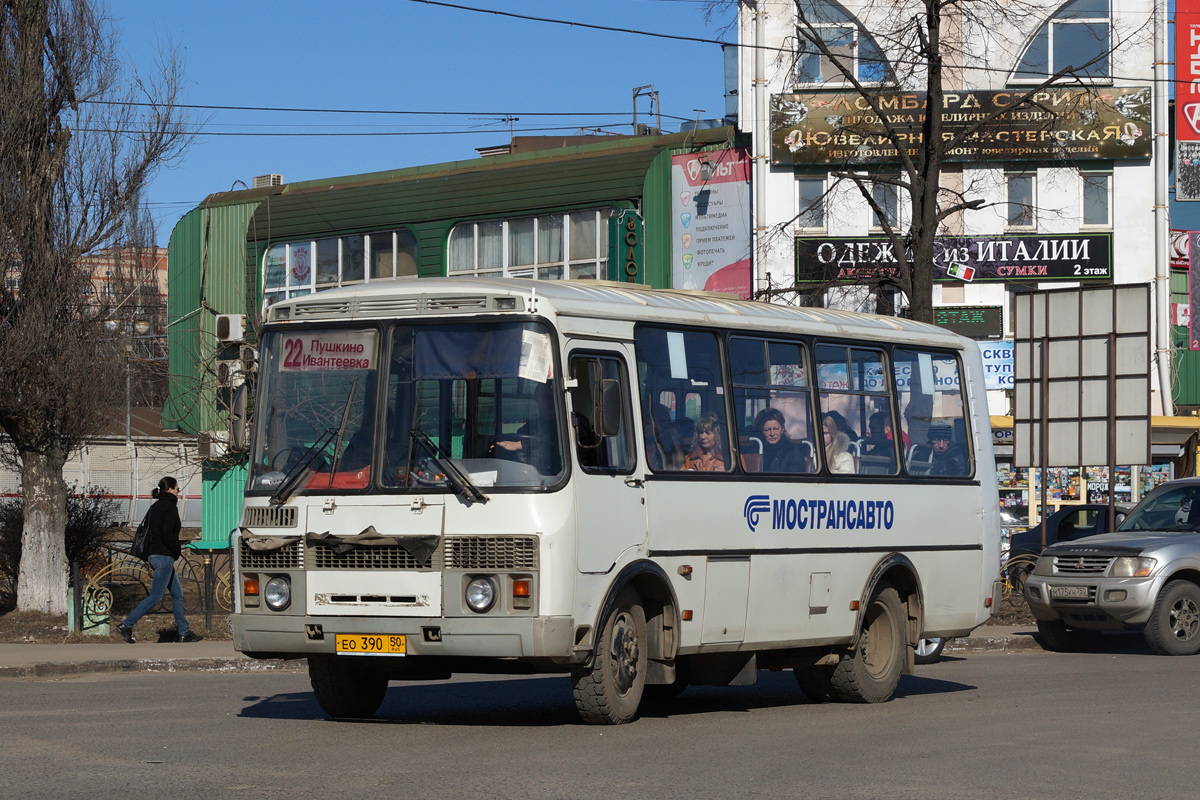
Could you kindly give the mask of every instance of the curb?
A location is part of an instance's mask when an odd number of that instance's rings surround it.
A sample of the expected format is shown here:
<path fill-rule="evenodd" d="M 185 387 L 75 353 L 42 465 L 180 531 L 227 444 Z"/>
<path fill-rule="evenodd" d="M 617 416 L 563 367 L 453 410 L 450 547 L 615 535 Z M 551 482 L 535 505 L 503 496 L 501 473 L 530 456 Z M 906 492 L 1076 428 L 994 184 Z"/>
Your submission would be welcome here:
<path fill-rule="evenodd" d="M 945 652 L 1001 652 L 1040 651 L 1044 649 L 1036 638 L 1030 635 L 999 637 L 973 636 L 960 639 L 952 639 L 946 644 Z"/>
<path fill-rule="evenodd" d="M 222 672 L 301 671 L 308 669 L 305 659 L 288 660 L 278 659 L 259 660 L 242 657 L 181 659 L 160 658 L 146 659 L 123 659 L 66 663 L 46 662 L 23 666 L 0 667 L 0 679 L 19 679 L 30 680 L 71 676 L 83 674 L 144 672 L 148 673 L 197 671 Z"/>

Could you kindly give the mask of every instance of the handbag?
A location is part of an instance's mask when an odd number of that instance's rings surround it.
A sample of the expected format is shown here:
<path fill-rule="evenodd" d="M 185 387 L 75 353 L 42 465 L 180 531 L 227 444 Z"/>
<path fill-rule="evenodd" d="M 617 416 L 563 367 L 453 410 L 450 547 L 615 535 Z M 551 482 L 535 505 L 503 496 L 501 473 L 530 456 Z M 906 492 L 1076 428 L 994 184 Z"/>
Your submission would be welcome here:
<path fill-rule="evenodd" d="M 151 538 L 151 531 L 149 521 L 149 510 L 145 515 L 136 530 L 130 548 L 130 554 L 135 557 L 144 560 L 148 560 Z"/>

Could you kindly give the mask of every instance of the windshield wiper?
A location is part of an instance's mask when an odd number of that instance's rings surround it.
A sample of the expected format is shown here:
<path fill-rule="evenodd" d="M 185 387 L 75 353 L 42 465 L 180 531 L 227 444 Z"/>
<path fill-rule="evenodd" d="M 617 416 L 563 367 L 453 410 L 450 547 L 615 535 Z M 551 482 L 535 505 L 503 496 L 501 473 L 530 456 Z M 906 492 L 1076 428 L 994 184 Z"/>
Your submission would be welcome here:
<path fill-rule="evenodd" d="M 428 452 L 445 474 L 448 483 L 462 496 L 469 501 L 484 503 L 488 502 L 488 496 L 483 493 L 472 483 L 470 479 L 437 444 L 433 442 L 427 434 L 417 428 L 412 428 L 410 432 L 410 453 L 409 474 L 412 475 L 412 456 L 415 449 L 414 444 L 421 444 Z"/>
<path fill-rule="evenodd" d="M 347 423 L 357 383 L 356 378 L 344 406 L 339 427 L 326 429 L 286 473 L 279 487 L 269 498 L 269 504 L 275 506 L 284 504 L 294 493 L 303 479 L 309 474 L 309 466 L 320 456 L 331 441 L 335 441 L 333 461 L 330 465 L 331 474 L 337 468 L 338 453 Z"/>

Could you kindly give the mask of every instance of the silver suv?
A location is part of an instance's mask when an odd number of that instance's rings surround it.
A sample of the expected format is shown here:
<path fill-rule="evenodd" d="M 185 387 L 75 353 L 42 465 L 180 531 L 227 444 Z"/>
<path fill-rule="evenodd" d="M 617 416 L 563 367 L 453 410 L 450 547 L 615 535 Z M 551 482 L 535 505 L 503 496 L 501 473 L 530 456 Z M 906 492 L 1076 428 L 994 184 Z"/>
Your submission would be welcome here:
<path fill-rule="evenodd" d="M 1044 645 L 1051 650 L 1073 650 L 1089 631 L 1141 629 L 1151 648 L 1163 655 L 1188 655 L 1200 651 L 1200 477 L 1167 482 L 1143 498 L 1116 531 L 1058 544 L 1044 550 L 1023 588 Z"/>

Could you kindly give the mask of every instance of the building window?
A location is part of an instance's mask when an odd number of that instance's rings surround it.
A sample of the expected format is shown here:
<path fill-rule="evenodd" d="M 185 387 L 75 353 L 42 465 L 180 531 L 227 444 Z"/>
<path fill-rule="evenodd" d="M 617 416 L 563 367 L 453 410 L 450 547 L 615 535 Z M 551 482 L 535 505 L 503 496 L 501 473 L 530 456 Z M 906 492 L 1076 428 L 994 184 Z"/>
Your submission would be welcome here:
<path fill-rule="evenodd" d="M 614 210 L 605 208 L 503 220 L 461 223 L 453 228 L 449 236 L 448 273 L 454 275 L 521 277 L 547 280 L 607 278 L 608 244 L 608 221 Z"/>
<path fill-rule="evenodd" d="M 796 64 L 794 79 L 797 84 L 849 84 L 840 66 L 862 83 L 880 83 L 892 80 L 891 70 L 880 48 L 855 17 L 828 0 L 799 0 L 796 5 Z M 818 40 L 827 52 L 823 52 Z"/>
<path fill-rule="evenodd" d="M 417 276 L 417 242 L 411 231 L 399 230 L 275 244 L 270 246 L 264 256 L 262 270 L 264 305 L 318 291 L 366 281 Z"/>
<path fill-rule="evenodd" d="M 871 197 L 874 205 L 871 209 L 871 228 L 875 231 L 889 229 L 895 232 L 899 226 L 899 187 L 891 183 L 876 182 L 871 184 Z"/>
<path fill-rule="evenodd" d="M 802 229 L 825 229 L 824 201 L 825 187 L 825 182 L 823 178 L 809 177 L 801 177 L 796 180 L 798 193 L 797 203 L 798 207 L 797 226 Z"/>
<path fill-rule="evenodd" d="M 1112 174 L 1108 172 L 1081 172 L 1082 192 L 1082 224 L 1086 226 L 1111 227 L 1111 196 Z"/>
<path fill-rule="evenodd" d="M 1073 0 L 1061 8 L 1034 34 L 1010 78 L 1012 83 L 1039 83 L 1068 65 L 1076 68 L 1075 76 L 1097 79 L 1109 79 L 1111 72 L 1110 12 L 1108 0 Z"/>
<path fill-rule="evenodd" d="M 1007 190 L 1007 224 L 1009 228 L 1017 228 L 1026 229 L 1035 227 L 1035 177 L 1031 174 L 1006 174 Z"/>

